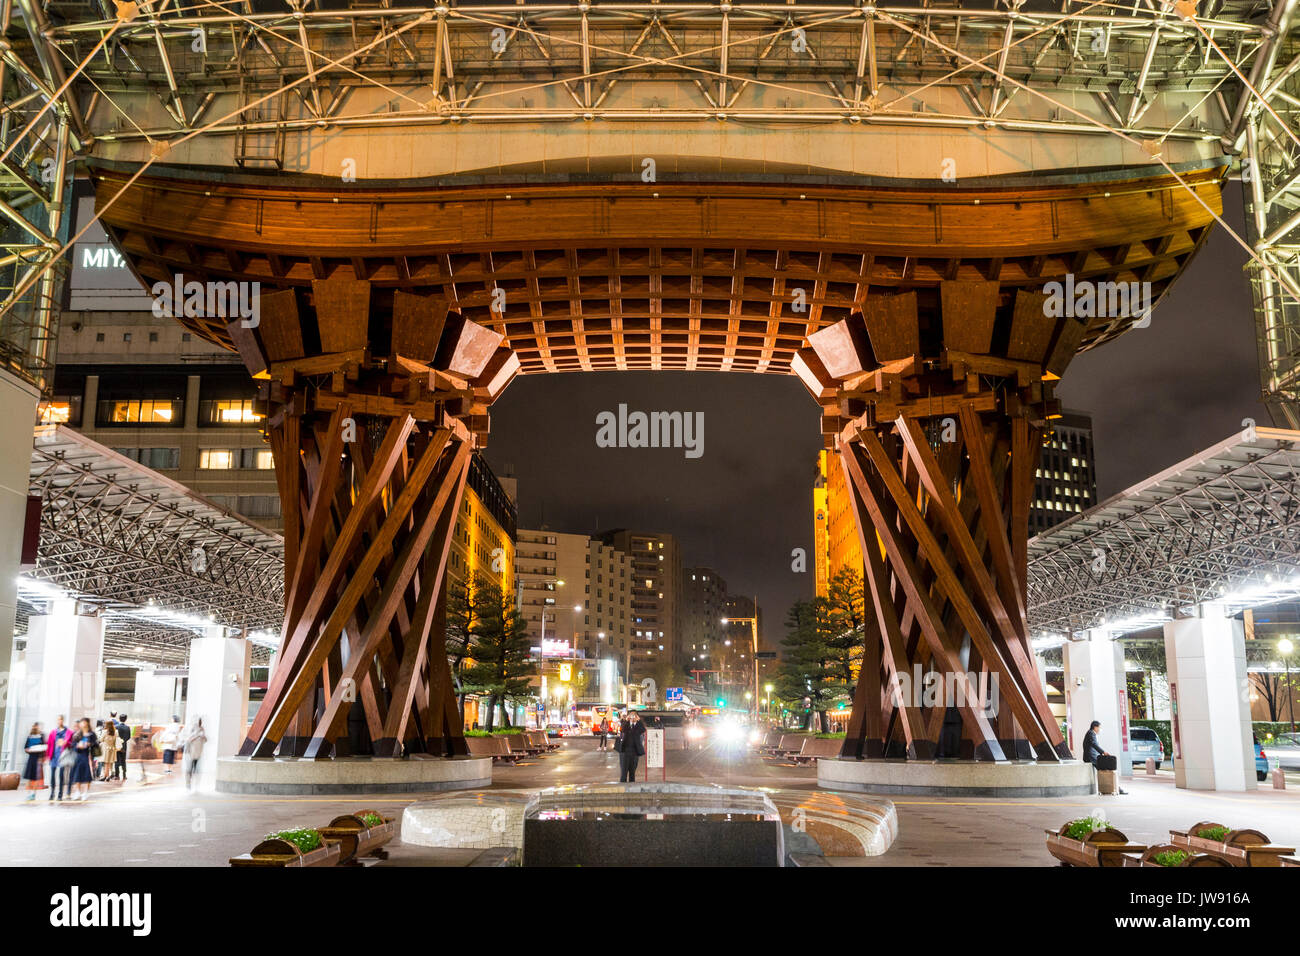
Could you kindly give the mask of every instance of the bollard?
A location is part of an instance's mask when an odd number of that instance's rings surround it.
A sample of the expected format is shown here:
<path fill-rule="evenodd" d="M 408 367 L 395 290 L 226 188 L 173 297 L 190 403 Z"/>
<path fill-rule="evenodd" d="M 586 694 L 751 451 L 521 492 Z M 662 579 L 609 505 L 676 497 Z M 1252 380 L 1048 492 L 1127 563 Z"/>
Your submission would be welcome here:
<path fill-rule="evenodd" d="M 1285 776 L 1284 772 L 1280 766 L 1274 769 L 1272 773 L 1272 785 L 1275 790 L 1282 790 L 1286 789 Z"/>
<path fill-rule="evenodd" d="M 1145 762 L 1145 770 L 1148 775 L 1154 776 L 1156 773 L 1155 758 L 1147 758 Z"/>

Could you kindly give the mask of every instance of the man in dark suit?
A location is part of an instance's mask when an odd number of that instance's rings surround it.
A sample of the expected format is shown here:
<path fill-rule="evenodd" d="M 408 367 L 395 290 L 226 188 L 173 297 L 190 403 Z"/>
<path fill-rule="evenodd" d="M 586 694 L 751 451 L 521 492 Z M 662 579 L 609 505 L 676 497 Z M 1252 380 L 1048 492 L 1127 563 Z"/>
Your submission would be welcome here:
<path fill-rule="evenodd" d="M 1101 725 L 1099 721 L 1093 720 L 1090 725 L 1089 729 L 1085 735 L 1082 746 L 1083 761 L 1095 765 L 1098 756 L 1109 756 L 1107 752 L 1101 747 L 1097 733 Z M 1118 790 L 1120 795 L 1128 795 L 1122 788 Z"/>
<path fill-rule="evenodd" d="M 629 712 L 621 722 L 619 737 L 620 763 L 621 773 L 620 782 L 635 782 L 639 757 L 645 754 L 645 742 L 646 728 L 635 712 Z"/>
<path fill-rule="evenodd" d="M 1099 721 L 1093 720 L 1090 725 L 1089 729 L 1085 735 L 1082 746 L 1083 761 L 1095 765 L 1096 757 L 1107 754 L 1101 746 L 1097 734 L 1101 725 Z"/>

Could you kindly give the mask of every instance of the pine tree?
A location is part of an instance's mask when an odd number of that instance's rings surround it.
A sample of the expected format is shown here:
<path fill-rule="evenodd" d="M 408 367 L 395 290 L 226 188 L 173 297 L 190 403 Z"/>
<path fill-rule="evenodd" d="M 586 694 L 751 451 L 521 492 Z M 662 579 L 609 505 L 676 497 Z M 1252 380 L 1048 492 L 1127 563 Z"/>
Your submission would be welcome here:
<path fill-rule="evenodd" d="M 494 724 L 497 704 L 529 696 L 531 692 L 530 678 L 538 672 L 530 657 L 530 644 L 525 617 L 518 612 L 509 596 L 503 594 L 499 585 L 486 580 L 478 583 L 475 590 L 478 620 L 469 654 L 474 662 L 464 672 L 465 688 L 489 697 L 489 707 L 485 729 L 491 732 Z M 506 727 L 510 726 L 508 711 L 503 707 Z"/>
<path fill-rule="evenodd" d="M 778 694 L 799 707 L 807 700 L 805 728 L 811 731 L 815 714 L 823 731 L 827 726 L 825 715 L 831 701 L 846 694 L 848 685 L 837 662 L 836 652 L 829 645 L 833 635 L 830 608 L 826 600 L 819 597 L 812 600 L 795 602 L 786 618 L 787 635 L 781 643 L 786 649 L 783 665 L 778 673 Z"/>
<path fill-rule="evenodd" d="M 826 604 L 829 632 L 827 643 L 835 675 L 848 687 L 855 682 L 857 670 L 860 666 L 865 630 L 865 595 L 862 575 L 852 567 L 842 567 L 829 580 Z"/>
<path fill-rule="evenodd" d="M 463 724 L 467 687 L 465 676 L 467 664 L 471 662 L 470 654 L 482 614 L 484 595 L 492 580 L 480 574 L 470 583 L 447 577 L 446 632 L 446 650 L 458 699 L 458 708 Z"/>

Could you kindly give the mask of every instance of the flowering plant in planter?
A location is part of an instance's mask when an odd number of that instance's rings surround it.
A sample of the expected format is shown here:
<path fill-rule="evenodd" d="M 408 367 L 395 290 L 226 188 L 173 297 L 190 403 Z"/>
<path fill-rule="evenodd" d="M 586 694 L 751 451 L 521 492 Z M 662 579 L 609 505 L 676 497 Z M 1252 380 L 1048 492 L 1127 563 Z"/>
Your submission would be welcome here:
<path fill-rule="evenodd" d="M 1085 840 L 1090 833 L 1110 828 L 1108 821 L 1098 816 L 1092 815 L 1070 821 L 1066 825 L 1064 835 L 1072 839 Z"/>
<path fill-rule="evenodd" d="M 300 852 L 305 854 L 321 847 L 323 843 L 320 833 L 316 829 L 304 827 L 270 833 L 266 835 L 265 839 L 280 839 L 291 843 L 298 848 Z"/>

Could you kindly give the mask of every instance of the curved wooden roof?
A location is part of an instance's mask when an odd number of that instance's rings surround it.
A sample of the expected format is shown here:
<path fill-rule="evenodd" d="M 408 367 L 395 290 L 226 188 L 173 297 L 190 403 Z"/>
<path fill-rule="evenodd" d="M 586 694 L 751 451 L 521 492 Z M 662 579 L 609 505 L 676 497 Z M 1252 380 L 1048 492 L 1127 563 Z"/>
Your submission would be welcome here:
<path fill-rule="evenodd" d="M 812 333 L 844 318 L 875 296 L 916 291 L 922 337 L 940 335 L 940 283 L 946 279 L 998 283 L 998 321 L 1009 322 L 1015 294 L 1073 274 L 1076 280 L 1151 282 L 1153 300 L 1164 292 L 1205 238 L 1221 203 L 1222 168 L 1183 171 L 1186 188 L 1171 177 L 1121 171 L 1041 184 L 896 186 L 744 181 L 411 185 L 227 181 L 184 169 L 143 176 L 124 190 L 130 170 L 94 168 L 100 217 L 146 286 L 183 272 L 188 280 L 259 280 L 264 288 L 299 288 L 310 296 L 312 280 L 347 277 L 371 282 L 371 332 L 382 336 L 393 290 L 442 293 L 465 317 L 504 334 L 525 372 L 631 369 L 689 369 L 789 373 L 792 358 Z M 1081 351 L 1114 337 L 1132 324 L 1132 317 L 1092 318 L 1078 344 Z M 223 319 L 182 318 L 196 334 L 231 348 Z M 497 288 L 505 292 L 503 312 L 492 311 Z"/>

